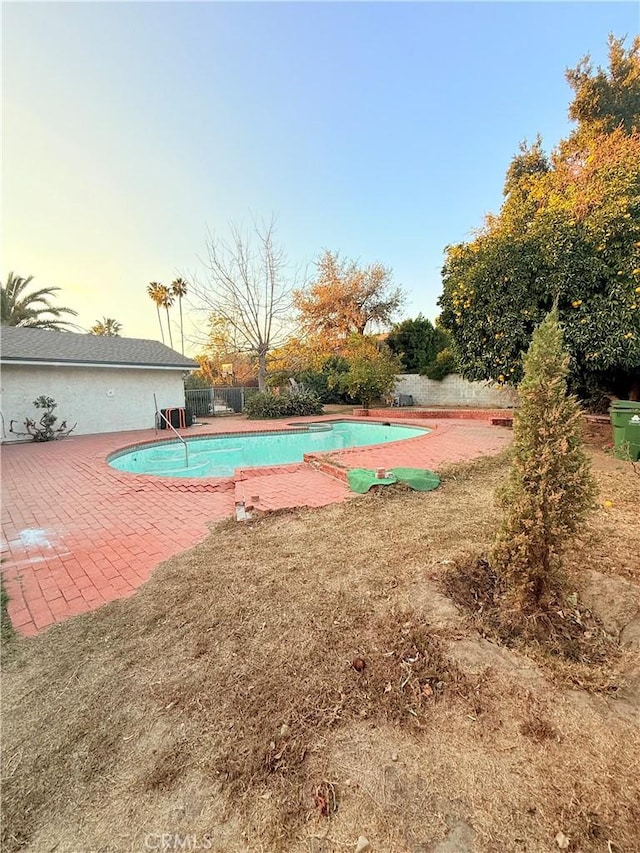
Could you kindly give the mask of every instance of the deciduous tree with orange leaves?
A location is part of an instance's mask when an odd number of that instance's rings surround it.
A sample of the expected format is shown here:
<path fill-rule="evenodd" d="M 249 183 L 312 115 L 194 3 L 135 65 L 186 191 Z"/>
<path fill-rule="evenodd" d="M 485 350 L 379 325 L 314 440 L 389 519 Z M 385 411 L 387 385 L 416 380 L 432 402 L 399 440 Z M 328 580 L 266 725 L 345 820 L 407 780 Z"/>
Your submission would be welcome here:
<path fill-rule="evenodd" d="M 392 271 L 380 263 L 374 263 L 362 268 L 356 261 L 344 259 L 337 253 L 325 251 L 318 261 L 316 277 L 307 289 L 295 291 L 294 303 L 299 313 L 301 325 L 306 334 L 324 341 L 329 349 L 337 342 L 345 343 L 353 332 L 360 335 L 384 328 L 390 324 L 404 302 L 404 295 L 401 288 L 393 286 Z"/>

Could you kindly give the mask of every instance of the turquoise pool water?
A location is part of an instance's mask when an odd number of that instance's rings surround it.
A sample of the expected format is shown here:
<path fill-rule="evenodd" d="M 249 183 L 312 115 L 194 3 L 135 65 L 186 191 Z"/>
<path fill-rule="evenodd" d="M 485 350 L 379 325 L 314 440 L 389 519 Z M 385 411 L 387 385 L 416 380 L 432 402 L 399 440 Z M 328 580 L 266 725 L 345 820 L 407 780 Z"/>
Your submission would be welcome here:
<path fill-rule="evenodd" d="M 422 428 L 345 421 L 307 425 L 282 431 L 238 434 L 187 439 L 190 467 L 185 466 L 185 447 L 180 441 L 144 445 L 109 456 L 108 463 L 120 471 L 169 477 L 231 477 L 236 468 L 269 466 L 303 461 L 304 453 L 323 452 L 380 444 L 416 437 L 430 431 Z"/>

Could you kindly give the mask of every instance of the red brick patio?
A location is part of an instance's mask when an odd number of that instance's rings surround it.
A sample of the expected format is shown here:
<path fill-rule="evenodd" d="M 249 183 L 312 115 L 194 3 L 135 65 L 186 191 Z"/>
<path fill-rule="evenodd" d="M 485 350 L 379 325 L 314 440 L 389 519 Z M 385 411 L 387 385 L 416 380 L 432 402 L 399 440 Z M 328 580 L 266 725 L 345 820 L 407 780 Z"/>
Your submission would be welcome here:
<path fill-rule="evenodd" d="M 8 445 L 2 447 L 2 557 L 2 572 L 9 599 L 8 611 L 15 629 L 29 636 L 54 623 L 133 593 L 159 563 L 203 540 L 209 524 L 232 516 L 236 499 L 254 503 L 261 511 L 304 506 L 317 507 L 346 500 L 351 494 L 344 482 L 303 464 L 251 471 L 232 480 L 173 480 L 118 472 L 106 463 L 107 455 L 127 445 L 155 439 L 152 430 L 68 438 L 57 443 Z M 333 454 L 331 458 L 348 467 L 410 466 L 437 469 L 442 463 L 465 460 L 499 452 L 510 442 L 510 433 L 480 420 L 446 420 L 430 418 L 428 422 L 412 420 L 412 425 L 432 426 L 432 433 L 405 441 Z M 221 418 L 184 434 L 274 430 L 288 426 L 281 421 L 259 422 Z"/>

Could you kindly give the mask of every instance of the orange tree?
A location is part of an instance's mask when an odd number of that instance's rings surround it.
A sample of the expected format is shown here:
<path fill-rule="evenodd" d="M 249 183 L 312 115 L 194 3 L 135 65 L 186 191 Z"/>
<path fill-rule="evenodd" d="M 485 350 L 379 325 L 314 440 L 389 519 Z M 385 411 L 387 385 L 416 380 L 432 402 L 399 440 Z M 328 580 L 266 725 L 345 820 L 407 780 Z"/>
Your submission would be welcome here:
<path fill-rule="evenodd" d="M 593 72 L 587 58 L 566 76 L 576 93 L 569 115 L 579 122 L 575 132 L 547 158 L 539 140 L 529 146 L 523 145 L 507 172 L 504 203 L 498 216 L 490 216 L 472 241 L 448 247 L 444 264 L 441 324 L 451 332 L 461 373 L 471 379 L 489 379 L 499 383 L 518 383 L 522 377 L 522 355 L 527 349 L 534 330 L 556 301 L 570 357 L 570 385 L 585 398 L 603 391 L 640 399 L 640 38 L 626 52 L 621 41 L 610 38 L 610 69 Z"/>
<path fill-rule="evenodd" d="M 348 370 L 334 371 L 329 378 L 329 387 L 337 388 L 350 397 L 361 402 L 364 409 L 368 409 L 371 403 L 390 394 L 395 385 L 397 375 L 401 372 L 402 364 L 400 357 L 393 354 L 387 345 L 373 336 L 365 336 L 354 333 L 349 339 L 344 354 L 348 366 Z"/>

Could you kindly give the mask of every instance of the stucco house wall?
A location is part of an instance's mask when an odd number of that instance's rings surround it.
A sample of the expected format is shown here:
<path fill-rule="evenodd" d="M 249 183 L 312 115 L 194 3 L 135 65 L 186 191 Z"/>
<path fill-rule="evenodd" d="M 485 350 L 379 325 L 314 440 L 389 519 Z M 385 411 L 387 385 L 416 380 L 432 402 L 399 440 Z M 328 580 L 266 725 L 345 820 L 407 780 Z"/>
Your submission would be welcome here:
<path fill-rule="evenodd" d="M 517 396 L 515 390 L 507 387 L 499 388 L 483 382 L 471 382 L 456 374 L 450 374 L 440 381 L 432 380 L 417 374 L 404 374 L 397 377 L 394 394 L 405 394 L 413 396 L 415 406 L 462 406 L 496 408 L 509 408 L 517 405 Z"/>
<path fill-rule="evenodd" d="M 0 376 L 1 409 L 6 433 L 3 439 L 7 441 L 19 439 L 9 432 L 10 421 L 15 420 L 14 429 L 22 430 L 25 417 L 40 418 L 32 403 L 40 394 L 52 397 L 59 404 L 55 412 L 60 422 L 65 419 L 70 426 L 77 422 L 73 435 L 153 428 L 155 412 L 153 394 L 157 396 L 158 408 L 185 406 L 183 370 L 174 370 L 130 367 L 103 367 L 48 365 L 18 365 L 4 363 Z"/>

